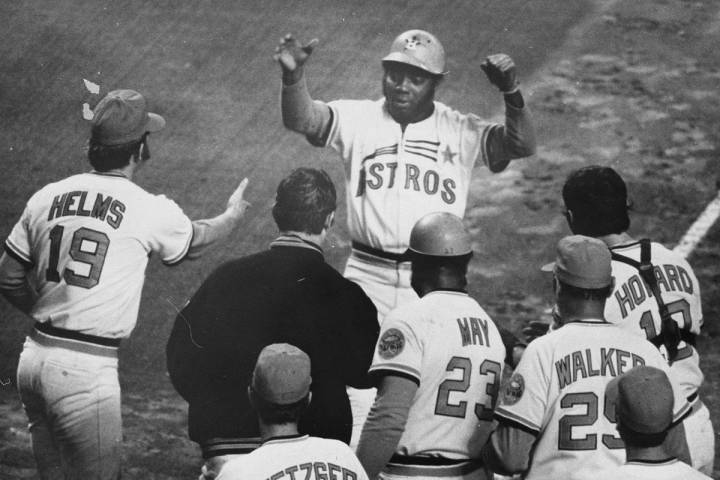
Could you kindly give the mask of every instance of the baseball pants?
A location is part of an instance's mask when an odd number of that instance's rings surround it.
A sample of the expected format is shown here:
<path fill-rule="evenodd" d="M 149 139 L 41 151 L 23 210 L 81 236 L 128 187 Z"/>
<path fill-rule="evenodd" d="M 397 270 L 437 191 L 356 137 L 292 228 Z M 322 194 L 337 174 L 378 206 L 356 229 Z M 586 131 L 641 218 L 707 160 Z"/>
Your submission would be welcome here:
<path fill-rule="evenodd" d="M 455 465 L 419 465 L 397 464 L 390 461 L 378 477 L 380 480 L 436 480 L 441 478 L 444 480 L 493 480 L 493 476 L 491 472 L 487 471 L 482 465 L 472 461 L 467 461 L 459 463 Z"/>
<path fill-rule="evenodd" d="M 378 310 L 378 321 L 381 325 L 385 316 L 398 305 L 417 299 L 417 295 L 410 285 L 411 268 L 409 262 L 398 262 L 373 255 L 353 249 L 345 267 L 344 276 L 359 285 L 373 302 Z M 349 396 L 353 420 L 353 425 L 350 446 L 355 452 L 357 447 L 362 429 L 370 409 L 373 405 L 377 389 L 356 389 L 349 386 L 347 390 Z"/>
<path fill-rule="evenodd" d="M 41 479 L 81 479 L 104 480 L 120 478 L 122 432 L 117 349 L 78 341 L 54 337 L 35 331 L 26 339 L 20 358 L 17 376 L 17 385 L 29 422 L 33 451 Z"/>
<path fill-rule="evenodd" d="M 683 421 L 686 434 L 686 438 L 691 458 L 693 468 L 709 476 L 713 475 L 715 447 L 715 441 L 713 427 L 711 422 L 709 410 L 699 398 L 693 406 L 691 414 Z"/>

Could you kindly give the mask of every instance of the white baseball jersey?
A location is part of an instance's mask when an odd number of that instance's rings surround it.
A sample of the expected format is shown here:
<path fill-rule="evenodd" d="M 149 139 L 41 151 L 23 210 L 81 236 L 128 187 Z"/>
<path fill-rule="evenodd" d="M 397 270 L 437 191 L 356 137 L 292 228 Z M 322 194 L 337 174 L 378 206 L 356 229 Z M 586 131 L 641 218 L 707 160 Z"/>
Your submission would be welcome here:
<path fill-rule="evenodd" d="M 612 324 L 598 320 L 569 323 L 530 343 L 504 391 L 496 410 L 496 416 L 529 429 L 538 434 L 533 450 L 527 479 L 564 478 L 574 480 L 594 479 L 599 470 L 625 463 L 625 447 L 616 430 L 614 404 L 605 397 L 606 385 L 615 377 L 638 365 L 654 366 L 668 373 L 668 365 L 658 350 L 651 343 Z M 673 384 L 675 396 L 675 420 L 688 413 L 690 407 L 680 388 Z"/>
<path fill-rule="evenodd" d="M 174 202 L 161 195 L 152 195 L 121 175 L 91 172 L 73 176 L 44 187 L 31 197 L 20 219 L 6 240 L 6 249 L 9 254 L 32 267 L 28 278 L 40 295 L 31 312 L 32 317 L 41 322 L 52 322 L 52 326 L 107 338 L 121 338 L 129 336 L 136 323 L 145 269 L 150 253 L 157 252 L 165 263 L 171 265 L 183 259 L 190 245 L 193 231 L 191 221 Z"/>
<path fill-rule="evenodd" d="M 402 455 L 440 456 L 451 459 L 468 459 L 485 443 L 492 430 L 493 412 L 496 402 L 505 356 L 505 347 L 494 323 L 478 303 L 466 293 L 440 290 L 432 292 L 413 302 L 399 306 L 386 317 L 382 327 L 370 372 L 398 373 L 416 379 L 419 386 L 410 408 L 406 425 L 395 453 Z"/>
<path fill-rule="evenodd" d="M 368 480 L 367 475 L 357 458 L 347 445 L 336 440 L 297 435 L 297 436 L 273 438 L 263 443 L 260 447 L 249 454 L 231 460 L 224 464 L 215 480 L 245 480 L 249 479 L 268 480 Z"/>
<path fill-rule="evenodd" d="M 703 322 L 701 304 L 700 285 L 692 269 L 683 256 L 668 249 L 657 243 L 651 243 L 651 262 L 655 267 L 655 274 L 663 299 L 674 319 L 682 329 L 699 335 Z M 612 271 L 616 281 L 613 293 L 606 303 L 605 314 L 607 321 L 618 324 L 621 328 L 648 339 L 656 337 L 661 328 L 661 319 L 656 301 L 649 288 L 642 279 L 637 269 L 623 262 L 612 261 Z M 684 389 L 686 396 L 694 394 L 703 382 L 703 374 L 700 369 L 698 353 L 693 346 L 681 342 L 678 349 L 678 354 L 671 368 L 671 373 Z M 613 252 L 640 261 L 640 242 L 610 248 Z M 667 353 L 663 345 L 661 352 Z"/>
<path fill-rule="evenodd" d="M 694 469 L 688 465 L 676 459 L 670 459 L 663 462 L 653 462 L 631 461 L 619 467 L 600 472 L 595 476 L 596 480 L 712 480 L 710 477 Z"/>
<path fill-rule="evenodd" d="M 486 137 L 494 125 L 472 114 L 462 114 L 439 102 L 434 102 L 434 113 L 425 120 L 407 125 L 404 130 L 389 114 L 384 107 L 385 100 L 340 100 L 328 102 L 334 116 L 326 143 L 340 154 L 345 166 L 346 189 L 349 231 L 352 239 L 375 248 L 400 254 L 407 249 L 411 229 L 417 221 L 426 214 L 438 211 L 450 212 L 462 218 L 464 215 L 473 167 L 478 159 L 487 165 Z"/>

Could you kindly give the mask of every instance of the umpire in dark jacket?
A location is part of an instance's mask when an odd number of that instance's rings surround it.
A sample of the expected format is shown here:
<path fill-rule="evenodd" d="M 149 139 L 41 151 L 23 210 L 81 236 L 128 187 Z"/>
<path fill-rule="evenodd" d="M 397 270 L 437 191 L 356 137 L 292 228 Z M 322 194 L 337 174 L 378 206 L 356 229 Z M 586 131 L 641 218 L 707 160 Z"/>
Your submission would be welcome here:
<path fill-rule="evenodd" d="M 325 262 L 321 245 L 333 221 L 336 207 L 336 192 L 330 177 L 322 170 L 298 168 L 280 182 L 272 214 L 281 233 L 268 250 L 225 263 L 209 276 L 177 318 L 167 346 L 167 365 L 173 385 L 189 405 L 189 437 L 200 444 L 205 461 L 204 472 L 218 471 L 221 464 L 236 455 L 248 453 L 259 445 L 259 432 L 255 413 L 248 402 L 247 389 L 258 354 L 265 346 L 275 343 L 289 343 L 308 353 L 312 366 L 311 405 L 299 424 L 301 433 L 349 442 L 352 420 L 346 385 L 361 388 L 369 387 L 367 375 L 379 329 L 375 307 L 359 286 L 345 278 Z"/>

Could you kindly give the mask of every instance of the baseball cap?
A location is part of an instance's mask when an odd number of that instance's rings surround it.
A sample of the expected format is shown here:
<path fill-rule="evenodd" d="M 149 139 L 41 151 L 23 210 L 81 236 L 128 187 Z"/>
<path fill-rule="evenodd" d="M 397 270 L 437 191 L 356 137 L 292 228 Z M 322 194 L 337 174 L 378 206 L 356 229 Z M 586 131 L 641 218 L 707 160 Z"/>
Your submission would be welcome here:
<path fill-rule="evenodd" d="M 649 366 L 637 366 L 620 376 L 613 379 L 606 387 L 606 394 L 609 400 L 614 402 L 617 422 L 631 431 L 643 434 L 655 434 L 663 432 L 670 426 L 673 417 L 674 397 L 672 387 L 666 374 L 660 369 Z"/>
<path fill-rule="evenodd" d="M 573 235 L 562 238 L 557 245 L 555 262 L 543 266 L 540 270 L 553 272 L 559 280 L 566 284 L 585 289 L 596 289 L 609 286 L 613 279 L 611 272 L 611 254 L 605 243 L 597 239 L 580 235 Z"/>
<path fill-rule="evenodd" d="M 381 60 L 384 62 L 397 62 L 412 65 L 435 75 L 444 75 L 448 73 L 445 69 L 445 52 L 443 46 L 435 36 L 426 31 L 422 30 L 414 29 L 402 33 L 394 40 L 391 46 L 390 53 Z"/>
<path fill-rule="evenodd" d="M 309 393 L 311 381 L 311 363 L 307 354 L 295 346 L 285 343 L 267 345 L 259 354 L 253 374 L 251 385 L 254 392 L 260 397 L 268 402 L 281 405 L 296 403 L 306 397 Z"/>
<path fill-rule="evenodd" d="M 147 102 L 141 94 L 133 90 L 122 89 L 109 92 L 95 107 L 92 121 L 91 138 L 100 144 L 108 146 L 123 144 L 138 140 L 147 132 L 155 132 L 164 128 L 165 120 L 162 116 L 147 111 Z"/>

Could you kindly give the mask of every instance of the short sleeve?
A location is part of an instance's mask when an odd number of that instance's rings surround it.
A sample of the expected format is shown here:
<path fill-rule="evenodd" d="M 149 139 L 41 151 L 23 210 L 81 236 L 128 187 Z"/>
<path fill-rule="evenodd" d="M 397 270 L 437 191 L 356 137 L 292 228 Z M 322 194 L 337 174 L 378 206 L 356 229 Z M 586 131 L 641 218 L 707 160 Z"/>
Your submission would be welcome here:
<path fill-rule="evenodd" d="M 547 403 L 547 395 L 549 379 L 542 368 L 543 359 L 537 344 L 541 343 L 539 339 L 529 344 L 513 374 L 504 388 L 495 412 L 496 417 L 509 421 L 537 433 L 542 429 Z"/>
<path fill-rule="evenodd" d="M 31 210 L 30 203 L 27 204 L 20 218 L 13 228 L 6 240 L 5 245 L 5 252 L 19 262 L 27 266 L 33 265 L 30 235 L 30 222 Z"/>
<path fill-rule="evenodd" d="M 151 249 L 159 254 L 166 265 L 174 265 L 183 260 L 187 253 L 192 241 L 193 230 L 192 223 L 177 204 L 163 195 L 154 196 L 155 202 L 152 218 L 153 223 L 150 227 L 151 237 Z"/>
<path fill-rule="evenodd" d="M 332 117 L 330 129 L 328 134 L 325 146 L 329 146 L 339 153 L 344 162 L 349 162 L 352 158 L 353 148 L 358 133 L 373 126 L 376 120 L 372 114 L 370 109 L 374 102 L 367 100 L 336 100 L 328 103 L 332 113 Z"/>
<path fill-rule="evenodd" d="M 488 166 L 488 159 L 487 138 L 491 130 L 495 124 L 489 122 L 473 114 L 463 115 L 460 125 L 460 157 L 465 164 L 470 168 L 480 164 Z"/>
<path fill-rule="evenodd" d="M 421 378 L 422 346 L 414 330 L 407 321 L 391 314 L 384 321 L 374 354 L 373 360 L 369 372 L 375 374 L 382 371 L 396 372 L 412 378 L 419 383 Z"/>

